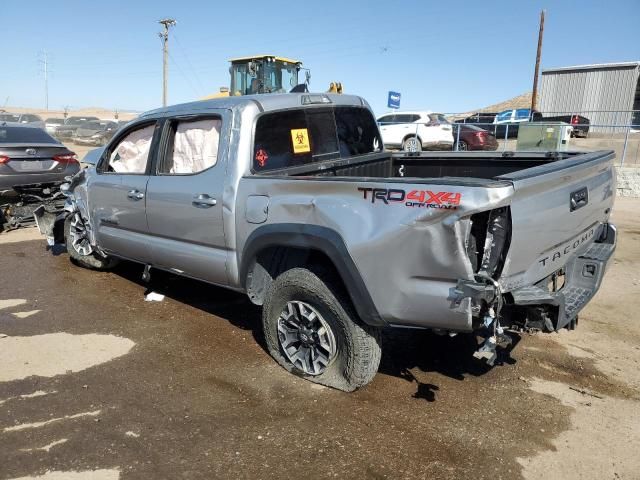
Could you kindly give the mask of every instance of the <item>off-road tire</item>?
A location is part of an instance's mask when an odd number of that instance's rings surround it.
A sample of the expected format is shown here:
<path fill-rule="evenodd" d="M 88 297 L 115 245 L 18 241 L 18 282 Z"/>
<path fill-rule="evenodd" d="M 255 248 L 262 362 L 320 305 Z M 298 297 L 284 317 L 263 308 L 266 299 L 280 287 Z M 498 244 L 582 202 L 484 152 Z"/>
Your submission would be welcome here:
<path fill-rule="evenodd" d="M 76 250 L 72 244 L 70 232 L 72 216 L 70 215 L 65 219 L 64 226 L 64 233 L 66 248 L 73 263 L 82 267 L 95 270 L 108 270 L 114 267 L 118 263 L 118 259 L 103 256 L 95 251 L 88 255 L 83 255 Z"/>
<path fill-rule="evenodd" d="M 265 341 L 270 354 L 286 370 L 310 381 L 344 391 L 350 392 L 369 383 L 377 372 L 381 356 L 381 338 L 379 329 L 366 325 L 360 321 L 348 297 L 339 284 L 327 275 L 317 274 L 306 268 L 293 268 L 281 274 L 272 282 L 267 293 L 262 316 Z M 334 359 L 320 375 L 308 375 L 292 363 L 285 355 L 278 337 L 278 319 L 289 301 L 300 301 L 308 304 L 318 311 L 331 328 L 336 341 L 336 353 Z"/>

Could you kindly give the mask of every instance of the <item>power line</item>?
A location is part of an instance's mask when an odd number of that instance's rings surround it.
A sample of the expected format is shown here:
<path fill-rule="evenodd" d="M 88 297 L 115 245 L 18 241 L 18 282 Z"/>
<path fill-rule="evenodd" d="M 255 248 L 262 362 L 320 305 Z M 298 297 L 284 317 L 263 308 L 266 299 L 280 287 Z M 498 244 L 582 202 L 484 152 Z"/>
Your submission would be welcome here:
<path fill-rule="evenodd" d="M 177 62 L 173 56 L 169 53 L 169 57 L 172 62 L 184 79 L 185 79 L 196 96 L 196 97 L 200 95 L 191 80 L 184 72 Z"/>
<path fill-rule="evenodd" d="M 175 39 L 178 46 L 187 63 L 188 67 L 190 68 L 197 83 L 200 88 L 200 92 L 205 92 L 206 90 L 201 80 L 188 56 L 186 51 L 179 40 L 178 36 L 174 32 L 173 37 Z"/>

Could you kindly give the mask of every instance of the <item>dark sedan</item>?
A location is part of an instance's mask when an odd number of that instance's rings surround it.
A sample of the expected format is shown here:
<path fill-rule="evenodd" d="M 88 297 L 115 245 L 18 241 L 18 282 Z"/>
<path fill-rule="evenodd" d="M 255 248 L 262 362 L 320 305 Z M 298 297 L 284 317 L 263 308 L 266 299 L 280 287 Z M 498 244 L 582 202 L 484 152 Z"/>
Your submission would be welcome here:
<path fill-rule="evenodd" d="M 81 145 L 86 145 L 101 146 L 106 144 L 113 136 L 119 127 L 117 123 L 112 121 L 89 121 L 80 125 L 73 136 L 73 143 Z"/>
<path fill-rule="evenodd" d="M 498 149 L 498 142 L 495 136 L 489 132 L 475 125 L 457 124 L 453 124 L 454 129 L 453 133 L 454 139 L 454 150 L 462 151 L 473 150 L 486 150 L 493 151 Z M 459 135 L 458 133 L 458 129 L 460 129 Z"/>
<path fill-rule="evenodd" d="M 15 187 L 34 186 L 41 188 L 57 185 L 63 182 L 66 176 L 73 175 L 79 171 L 80 166 L 75 154 L 40 128 L 26 126 L 5 124 L 0 123 L 0 195 L 7 194 L 15 194 Z"/>
<path fill-rule="evenodd" d="M 63 140 L 68 140 L 72 138 L 75 134 L 77 130 L 80 126 L 88 121 L 99 121 L 98 117 L 92 117 L 88 116 L 86 117 L 72 116 L 65 119 L 64 124 L 57 127 L 55 133 L 56 138 Z"/>

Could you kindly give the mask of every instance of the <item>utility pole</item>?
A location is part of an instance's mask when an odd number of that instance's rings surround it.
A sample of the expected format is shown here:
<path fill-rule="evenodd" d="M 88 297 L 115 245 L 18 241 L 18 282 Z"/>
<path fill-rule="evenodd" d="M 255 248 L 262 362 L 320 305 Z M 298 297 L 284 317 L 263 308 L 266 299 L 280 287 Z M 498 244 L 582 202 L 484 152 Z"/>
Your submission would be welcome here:
<path fill-rule="evenodd" d="M 163 85 L 162 104 L 165 108 L 167 104 L 168 74 L 168 48 L 169 28 L 176 25 L 176 21 L 170 18 L 166 18 L 158 22 L 164 26 L 164 31 L 159 33 L 159 35 L 163 42 Z"/>
<path fill-rule="evenodd" d="M 48 82 L 49 66 L 49 62 L 48 53 L 45 49 L 43 52 L 43 57 L 40 61 L 43 67 L 44 80 L 45 96 L 45 108 L 48 112 Z"/>
<path fill-rule="evenodd" d="M 540 17 L 539 32 L 537 49 L 533 87 L 531 105 L 531 111 L 535 110 L 537 105 L 537 97 L 539 70 L 540 63 L 542 50 L 544 27 L 545 11 L 541 10 Z"/>

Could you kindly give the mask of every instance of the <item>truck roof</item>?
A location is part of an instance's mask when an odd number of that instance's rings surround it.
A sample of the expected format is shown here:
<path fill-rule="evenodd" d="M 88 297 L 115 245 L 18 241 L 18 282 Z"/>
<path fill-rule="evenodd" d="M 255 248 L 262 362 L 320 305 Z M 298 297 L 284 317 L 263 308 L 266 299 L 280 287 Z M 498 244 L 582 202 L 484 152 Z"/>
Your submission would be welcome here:
<path fill-rule="evenodd" d="M 325 105 L 364 106 L 368 108 L 368 103 L 361 97 L 352 95 L 321 93 L 285 93 L 281 94 L 266 94 L 224 97 L 179 104 L 149 111 L 140 115 L 141 118 L 169 113 L 190 112 L 194 110 L 227 109 L 242 110 L 247 107 L 257 107 L 263 111 L 273 111 L 304 106 Z"/>

